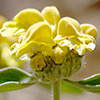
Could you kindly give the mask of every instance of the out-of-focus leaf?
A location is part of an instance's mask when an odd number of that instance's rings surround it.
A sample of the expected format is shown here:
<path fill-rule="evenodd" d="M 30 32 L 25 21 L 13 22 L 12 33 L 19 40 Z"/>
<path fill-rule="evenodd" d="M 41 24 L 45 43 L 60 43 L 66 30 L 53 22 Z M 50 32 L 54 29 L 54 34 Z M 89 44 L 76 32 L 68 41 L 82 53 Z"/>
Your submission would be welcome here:
<path fill-rule="evenodd" d="M 83 91 L 83 90 L 70 84 L 65 82 L 61 82 L 61 90 L 62 92 L 73 93 L 82 93 Z M 51 89 L 52 85 L 50 84 L 39 84 L 42 86 L 48 89 Z"/>
<path fill-rule="evenodd" d="M 92 76 L 80 81 L 74 81 L 65 79 L 64 81 L 65 81 L 73 85 L 86 90 L 92 92 L 96 93 L 100 93 L 100 74 L 96 74 Z"/>
<path fill-rule="evenodd" d="M 30 74 L 26 72 L 21 69 L 13 67 L 9 67 L 7 68 L 1 69 L 0 72 L 0 92 L 5 92 L 15 90 L 21 89 L 27 87 L 36 83 L 36 81 L 32 82 L 34 79 L 31 74 Z"/>

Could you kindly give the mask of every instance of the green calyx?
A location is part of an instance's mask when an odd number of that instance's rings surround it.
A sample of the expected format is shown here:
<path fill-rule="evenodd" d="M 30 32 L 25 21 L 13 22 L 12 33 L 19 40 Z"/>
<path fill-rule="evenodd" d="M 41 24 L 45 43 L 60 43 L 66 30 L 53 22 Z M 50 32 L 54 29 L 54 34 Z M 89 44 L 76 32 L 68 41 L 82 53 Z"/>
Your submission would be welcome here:
<path fill-rule="evenodd" d="M 55 80 L 60 80 L 68 78 L 74 74 L 75 73 L 79 71 L 81 67 L 82 61 L 83 56 L 79 56 L 79 55 L 73 53 L 73 51 L 71 51 L 65 55 L 63 62 L 59 64 L 55 63 L 55 61 L 51 58 L 53 57 L 48 56 L 40 55 L 40 53 L 36 55 L 32 58 L 31 57 L 30 64 L 31 62 L 31 66 L 33 69 L 34 77 L 38 78 L 40 81 L 44 83 L 44 82 L 48 83 L 46 82 L 50 82 L 54 80 L 57 81 Z"/>

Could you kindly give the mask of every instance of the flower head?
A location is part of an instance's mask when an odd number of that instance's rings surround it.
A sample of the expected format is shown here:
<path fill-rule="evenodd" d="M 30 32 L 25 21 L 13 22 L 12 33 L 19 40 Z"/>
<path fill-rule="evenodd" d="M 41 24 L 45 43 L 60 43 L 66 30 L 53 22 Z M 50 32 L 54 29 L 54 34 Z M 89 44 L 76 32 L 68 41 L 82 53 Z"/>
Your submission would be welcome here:
<path fill-rule="evenodd" d="M 2 29 L 1 30 L 1 34 L 4 36 L 8 36 L 12 35 L 18 37 L 18 42 L 12 45 L 11 48 L 11 54 L 15 54 L 18 59 L 24 55 L 27 54 L 31 59 L 32 68 L 35 70 L 35 76 L 40 78 L 44 80 L 45 74 L 46 76 L 48 72 L 48 78 L 46 78 L 46 80 L 50 80 L 53 76 L 57 78 L 59 77 L 62 78 L 68 77 L 79 70 L 81 67 L 81 62 L 82 58 L 86 52 L 94 50 L 95 46 L 95 41 L 97 34 L 97 32 L 96 27 L 90 24 L 81 24 L 80 26 L 79 22 L 74 19 L 69 17 L 65 17 L 60 19 L 60 14 L 57 8 L 53 6 L 50 7 L 45 7 L 40 13 L 38 10 L 34 9 L 26 9 L 21 11 L 14 17 L 14 21 L 9 21 L 5 23 L 4 24 Z M 61 75 L 58 75 L 60 71 Z"/>

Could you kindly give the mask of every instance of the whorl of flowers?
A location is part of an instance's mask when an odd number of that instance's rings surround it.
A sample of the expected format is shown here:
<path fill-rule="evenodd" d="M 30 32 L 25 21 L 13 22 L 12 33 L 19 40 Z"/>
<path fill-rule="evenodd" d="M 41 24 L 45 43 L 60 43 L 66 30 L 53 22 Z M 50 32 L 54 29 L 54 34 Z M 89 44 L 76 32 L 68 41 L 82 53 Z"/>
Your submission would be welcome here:
<path fill-rule="evenodd" d="M 80 26 L 79 22 L 74 19 L 69 17 L 65 17 L 61 18 L 59 12 L 56 7 L 52 6 L 50 7 L 45 7 L 40 13 L 38 10 L 34 9 L 26 9 L 21 11 L 15 16 L 13 21 L 9 21 L 5 23 L 4 23 L 3 27 L 1 31 L 2 36 L 11 36 L 9 35 L 15 36 L 18 38 L 18 42 L 13 44 L 10 49 L 11 51 L 10 53 L 15 55 L 17 59 L 18 59 L 27 54 L 30 59 L 31 65 L 35 72 L 35 76 L 47 81 L 52 80 L 52 78 L 59 79 L 65 78 L 70 76 L 81 68 L 81 62 L 82 58 L 86 52 L 91 51 L 95 49 L 95 41 L 97 34 L 97 32 L 96 27 L 90 24 L 81 24 Z"/>

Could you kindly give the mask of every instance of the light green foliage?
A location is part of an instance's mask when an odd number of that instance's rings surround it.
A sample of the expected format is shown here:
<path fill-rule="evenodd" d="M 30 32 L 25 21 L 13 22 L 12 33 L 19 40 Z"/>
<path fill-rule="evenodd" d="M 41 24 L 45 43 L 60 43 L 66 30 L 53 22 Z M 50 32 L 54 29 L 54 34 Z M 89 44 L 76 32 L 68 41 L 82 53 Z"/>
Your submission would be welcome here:
<path fill-rule="evenodd" d="M 96 93 L 100 93 L 100 74 L 95 74 L 97 75 L 94 75 L 83 80 L 79 81 L 73 81 L 65 79 L 64 81 L 65 81 L 73 85 L 88 91 Z"/>
<path fill-rule="evenodd" d="M 18 68 L 9 67 L 7 68 L 1 69 L 0 72 L 0 92 L 5 92 L 15 90 L 21 89 L 29 86 L 35 84 L 35 82 L 32 82 L 34 79 L 31 74 L 28 73 Z"/>

